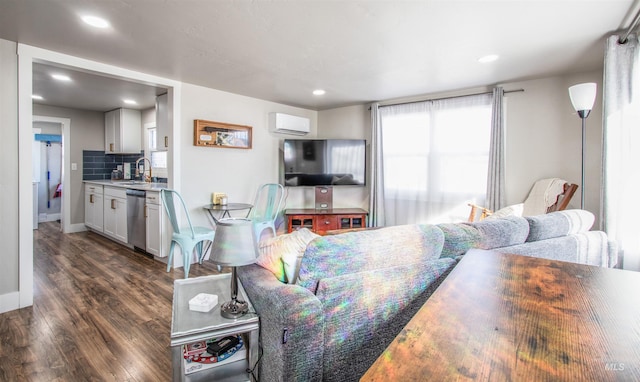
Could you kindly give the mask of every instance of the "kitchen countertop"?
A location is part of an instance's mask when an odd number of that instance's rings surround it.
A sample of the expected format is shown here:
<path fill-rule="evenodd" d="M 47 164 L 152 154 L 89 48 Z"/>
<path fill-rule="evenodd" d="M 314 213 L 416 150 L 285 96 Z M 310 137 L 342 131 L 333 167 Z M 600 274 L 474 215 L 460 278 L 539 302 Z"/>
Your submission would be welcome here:
<path fill-rule="evenodd" d="M 84 183 L 88 183 L 93 184 L 107 186 L 141 190 L 150 191 L 159 191 L 163 189 L 167 189 L 167 183 L 150 183 L 138 181 L 128 180 L 83 180 Z"/>

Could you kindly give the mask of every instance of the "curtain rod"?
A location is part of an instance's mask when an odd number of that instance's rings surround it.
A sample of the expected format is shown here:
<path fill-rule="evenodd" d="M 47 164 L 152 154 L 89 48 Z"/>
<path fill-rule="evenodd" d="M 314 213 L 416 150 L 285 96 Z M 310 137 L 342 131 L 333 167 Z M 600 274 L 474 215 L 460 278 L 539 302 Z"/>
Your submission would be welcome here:
<path fill-rule="evenodd" d="M 622 37 L 618 39 L 618 43 L 621 44 L 625 44 L 627 41 L 628 37 L 637 26 L 639 21 L 640 21 L 640 9 L 639 9 L 636 14 L 632 22 L 628 28 L 627 29 L 625 33 Z"/>
<path fill-rule="evenodd" d="M 380 107 L 393 106 L 403 105 L 408 104 L 425 102 L 449 99 L 461 98 L 471 96 L 490 94 L 492 94 L 492 91 L 486 91 L 488 92 L 483 92 L 461 95 L 444 97 L 424 99 L 422 100 L 411 101 L 396 103 L 385 104 L 381 104 Z M 526 91 L 523 89 L 516 89 L 512 90 L 505 90 L 504 92 L 505 94 L 509 93 L 522 92 Z"/>

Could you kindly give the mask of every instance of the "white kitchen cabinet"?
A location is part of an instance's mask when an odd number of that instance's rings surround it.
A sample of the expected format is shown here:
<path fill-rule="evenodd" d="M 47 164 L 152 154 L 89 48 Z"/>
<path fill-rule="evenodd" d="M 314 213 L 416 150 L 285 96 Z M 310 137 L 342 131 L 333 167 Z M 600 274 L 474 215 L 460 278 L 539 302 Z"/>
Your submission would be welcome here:
<path fill-rule="evenodd" d="M 105 234 L 123 243 L 127 243 L 127 207 L 126 190 L 121 188 L 108 187 L 104 187 L 104 234 Z"/>
<path fill-rule="evenodd" d="M 103 186 L 95 185 L 85 184 L 85 225 L 92 230 L 99 232 L 103 232 L 103 218 L 104 214 L 103 193 Z"/>
<path fill-rule="evenodd" d="M 170 134 L 169 127 L 168 96 L 168 93 L 157 97 L 156 98 L 156 150 L 162 151 L 163 150 L 168 150 L 169 146 L 169 138 Z"/>
<path fill-rule="evenodd" d="M 164 210 L 159 192 L 151 192 L 147 191 L 146 195 L 145 206 L 146 230 L 146 251 L 151 254 L 157 257 L 166 257 L 168 254 L 167 247 L 163 243 L 163 236 L 165 216 Z"/>
<path fill-rule="evenodd" d="M 105 153 L 109 154 L 122 153 L 140 153 L 141 149 L 141 141 L 142 134 L 141 115 L 140 111 L 131 109 L 119 108 L 105 113 Z"/>

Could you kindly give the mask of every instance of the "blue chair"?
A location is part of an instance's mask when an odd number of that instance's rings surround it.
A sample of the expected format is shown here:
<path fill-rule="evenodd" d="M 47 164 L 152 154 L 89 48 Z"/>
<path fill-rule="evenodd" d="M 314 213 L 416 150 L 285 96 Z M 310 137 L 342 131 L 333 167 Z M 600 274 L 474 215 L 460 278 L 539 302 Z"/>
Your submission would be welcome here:
<path fill-rule="evenodd" d="M 276 231 L 275 222 L 283 207 L 284 193 L 284 187 L 279 184 L 264 184 L 259 187 L 255 197 L 254 206 L 251 211 L 249 218 L 252 220 L 257 240 L 260 240 L 262 232 L 266 229 L 270 229 L 273 235 L 276 236 Z"/>
<path fill-rule="evenodd" d="M 181 248 L 183 255 L 184 271 L 185 277 L 187 279 L 191 262 L 191 256 L 195 248 L 197 251 L 198 264 L 202 264 L 206 251 L 213 241 L 215 232 L 212 228 L 193 226 L 187 209 L 185 203 L 180 194 L 173 190 L 163 189 L 161 192 L 161 197 L 172 226 L 173 232 L 168 261 L 167 272 L 169 272 L 172 264 L 175 245 L 177 243 Z M 182 210 L 189 226 L 179 227 L 176 207 L 176 201 L 182 206 Z M 208 246 L 204 249 L 203 244 L 205 241 L 209 241 Z"/>

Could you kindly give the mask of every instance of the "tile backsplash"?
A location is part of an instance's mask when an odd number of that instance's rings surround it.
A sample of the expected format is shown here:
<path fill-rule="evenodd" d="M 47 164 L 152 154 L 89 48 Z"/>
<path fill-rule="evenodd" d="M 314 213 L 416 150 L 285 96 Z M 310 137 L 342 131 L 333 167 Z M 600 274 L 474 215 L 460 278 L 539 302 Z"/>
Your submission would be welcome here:
<path fill-rule="evenodd" d="M 110 180 L 112 171 L 117 169 L 117 165 L 121 165 L 125 163 L 131 163 L 131 173 L 134 174 L 135 161 L 144 156 L 142 150 L 140 154 L 107 154 L 103 151 L 83 150 L 83 180 Z"/>
<path fill-rule="evenodd" d="M 117 166 L 126 163 L 130 163 L 131 169 L 131 175 L 134 179 L 135 171 L 135 162 L 144 156 L 144 151 L 141 151 L 140 154 L 107 154 L 103 151 L 83 150 L 83 180 L 110 180 L 112 171 L 117 169 Z M 168 179 L 160 177 L 154 177 L 151 181 L 162 183 L 167 183 Z"/>

